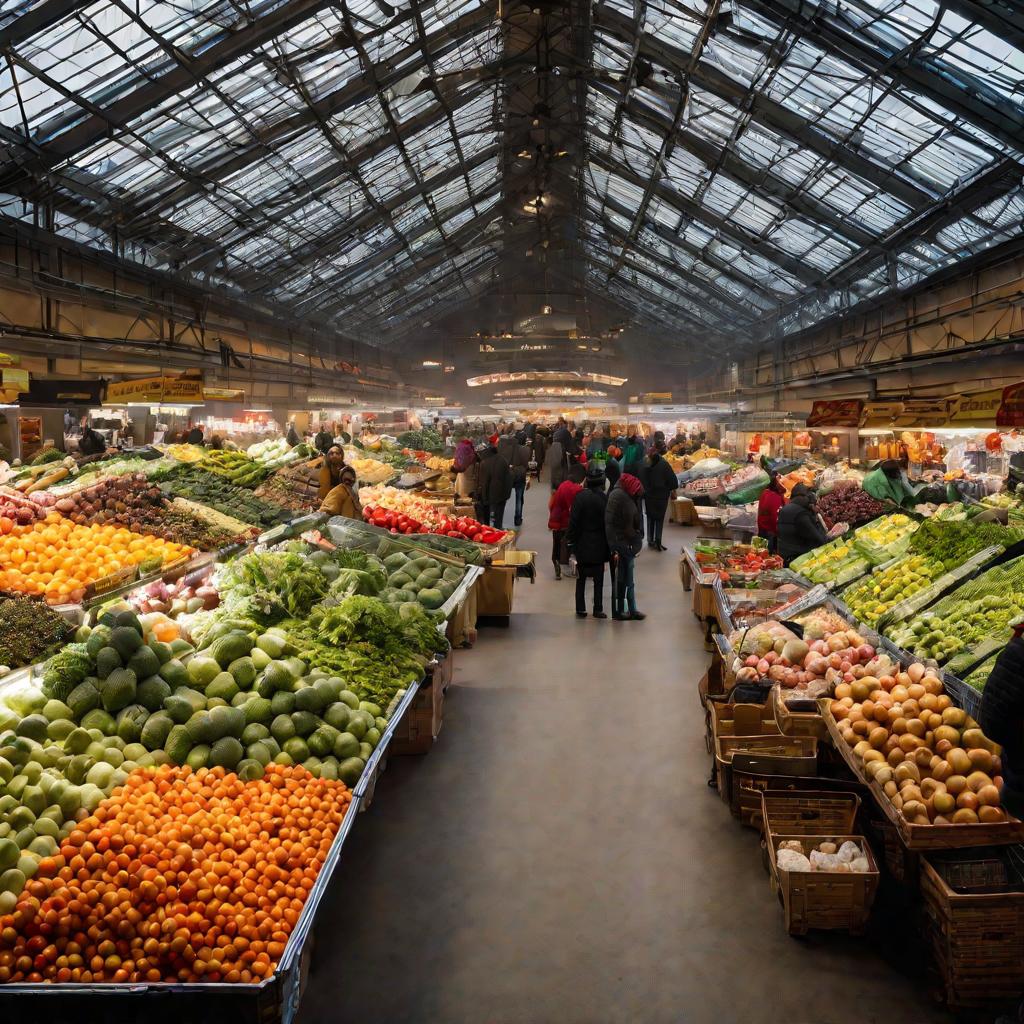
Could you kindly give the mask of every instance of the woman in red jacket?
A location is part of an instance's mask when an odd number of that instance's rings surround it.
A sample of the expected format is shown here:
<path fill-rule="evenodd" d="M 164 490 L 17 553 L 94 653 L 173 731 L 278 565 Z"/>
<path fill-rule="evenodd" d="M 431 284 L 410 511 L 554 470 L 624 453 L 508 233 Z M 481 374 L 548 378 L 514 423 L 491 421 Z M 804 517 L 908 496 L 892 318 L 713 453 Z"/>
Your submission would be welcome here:
<path fill-rule="evenodd" d="M 785 494 L 784 489 L 779 480 L 779 475 L 778 471 L 772 471 L 769 483 L 760 496 L 758 504 L 757 521 L 758 536 L 767 540 L 769 552 L 773 554 L 777 554 L 778 544 L 778 530 L 777 525 L 779 512 L 785 503 Z"/>
<path fill-rule="evenodd" d="M 562 543 L 569 525 L 570 514 L 574 499 L 581 490 L 586 474 L 584 467 L 578 463 L 573 463 L 568 470 L 568 478 L 558 485 L 557 489 L 553 492 L 549 501 L 549 528 L 552 532 L 552 561 L 554 565 L 556 580 L 561 579 L 561 561 Z"/>

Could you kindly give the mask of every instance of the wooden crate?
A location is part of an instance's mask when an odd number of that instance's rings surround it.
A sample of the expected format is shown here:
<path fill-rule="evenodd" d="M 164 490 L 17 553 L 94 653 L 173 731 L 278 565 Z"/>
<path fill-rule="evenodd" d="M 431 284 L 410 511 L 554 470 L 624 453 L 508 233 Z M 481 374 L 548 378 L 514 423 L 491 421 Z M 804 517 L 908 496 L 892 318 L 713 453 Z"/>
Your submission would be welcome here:
<path fill-rule="evenodd" d="M 434 674 L 419 688 L 402 720 L 397 727 L 388 750 L 389 755 L 415 755 L 427 753 L 431 750 L 443 724 L 444 687 L 444 676 Z"/>
<path fill-rule="evenodd" d="M 782 903 L 787 931 L 792 935 L 803 935 L 812 929 L 845 930 L 861 935 L 865 929 L 879 882 L 879 873 L 870 847 L 865 838 L 856 834 L 785 835 L 769 832 L 766 837 L 772 885 Z M 867 872 L 795 871 L 779 871 L 776 852 L 780 844 L 789 840 L 799 841 L 806 856 L 823 841 L 830 840 L 840 845 L 847 840 L 857 842 L 864 850 L 869 866 Z"/>
<path fill-rule="evenodd" d="M 1024 849 L 1017 847 L 991 847 L 930 853 L 921 857 L 920 885 L 925 909 L 925 931 L 941 978 L 945 998 L 951 1007 L 993 1006 L 1020 998 L 1024 990 Z"/>
<path fill-rule="evenodd" d="M 772 688 L 770 702 L 774 710 L 775 720 L 782 734 L 794 736 L 812 736 L 819 740 L 824 740 L 828 734 L 828 729 L 819 709 L 812 712 L 792 711 L 787 707 L 781 687 L 777 685 Z"/>
<path fill-rule="evenodd" d="M 811 776 L 816 772 L 816 739 L 804 737 L 783 737 L 779 735 L 721 737 L 716 740 L 715 763 L 717 789 L 736 817 L 740 816 L 738 797 L 732 784 L 733 769 L 753 775 L 768 777 L 780 775 Z"/>
<path fill-rule="evenodd" d="M 718 737 L 731 736 L 778 735 L 778 729 L 770 713 L 763 705 L 739 703 L 735 704 L 720 700 L 705 700 L 706 746 L 709 754 L 714 754 Z"/>
<path fill-rule="evenodd" d="M 849 834 L 853 832 L 860 801 L 856 793 L 848 792 L 832 792 L 820 790 L 777 790 L 768 788 L 761 792 L 763 825 L 766 833 L 792 837 L 800 835 L 826 836 L 832 833 Z"/>
<path fill-rule="evenodd" d="M 742 771 L 734 768 L 732 774 L 733 795 L 740 820 L 744 825 L 763 830 L 762 793 L 767 790 L 796 792 L 803 791 L 852 792 L 859 796 L 863 788 L 859 783 L 842 779 L 827 778 L 815 775 L 805 776 L 764 775 Z"/>

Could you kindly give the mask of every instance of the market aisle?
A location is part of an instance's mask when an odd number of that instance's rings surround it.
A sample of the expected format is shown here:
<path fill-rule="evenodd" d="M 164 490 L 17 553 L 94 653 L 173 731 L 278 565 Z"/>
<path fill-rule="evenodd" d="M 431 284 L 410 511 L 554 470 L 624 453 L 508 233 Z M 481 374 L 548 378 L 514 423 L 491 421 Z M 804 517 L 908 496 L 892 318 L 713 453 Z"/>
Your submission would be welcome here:
<path fill-rule="evenodd" d="M 482 630 L 475 650 L 456 652 L 456 676 L 446 704 L 444 729 L 434 751 L 423 758 L 393 759 L 378 788 L 376 805 L 359 821 L 323 913 L 301 1023 L 354 1021 L 532 1024 L 686 1024 L 898 1021 L 902 1024 L 942 1020 L 920 990 L 857 940 L 830 936 L 789 939 L 760 861 L 756 834 L 740 828 L 705 781 L 709 770 L 695 685 L 708 660 L 678 577 L 678 551 L 686 531 L 666 526 L 670 553 L 644 552 L 638 564 L 638 602 L 650 617 L 643 624 L 574 619 L 572 581 L 551 579 L 545 484 L 530 491 L 521 548 L 537 549 L 540 576 L 535 586 L 519 582 L 511 628 Z"/>

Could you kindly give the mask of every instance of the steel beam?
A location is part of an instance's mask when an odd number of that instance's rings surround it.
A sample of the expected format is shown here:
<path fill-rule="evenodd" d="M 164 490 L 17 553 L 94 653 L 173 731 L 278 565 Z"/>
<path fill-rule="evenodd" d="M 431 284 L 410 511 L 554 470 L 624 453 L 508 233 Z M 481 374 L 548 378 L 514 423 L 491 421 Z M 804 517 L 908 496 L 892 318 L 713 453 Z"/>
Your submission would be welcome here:
<path fill-rule="evenodd" d="M 806 0 L 743 0 L 747 5 L 774 23 L 814 41 L 830 52 L 879 77 L 890 76 L 911 90 L 927 96 L 945 109 L 982 129 L 1019 152 L 1024 144 L 1024 107 L 1007 99 L 977 76 L 932 56 L 920 56 L 913 46 L 901 49 L 849 22 L 824 14 L 821 6 L 809 12 Z M 869 8 L 863 12 L 867 18 L 878 17 L 877 9 Z"/>
<path fill-rule="evenodd" d="M 761 93 L 752 93 L 748 85 L 705 59 L 698 62 L 690 77 L 692 83 L 749 114 L 752 119 L 802 147 L 810 150 L 914 208 L 920 208 L 932 202 L 937 194 L 934 186 L 881 163 L 822 131 L 815 123 Z M 645 32 L 642 38 L 641 53 L 654 63 L 674 72 L 686 67 L 687 53 Z M 632 42 L 630 20 L 602 0 L 595 4 L 595 25 L 621 40 Z"/>
<path fill-rule="evenodd" d="M 39 0 L 21 15 L 12 14 L 0 27 L 0 51 L 10 48 L 42 31 L 57 24 L 87 5 L 93 0 Z"/>

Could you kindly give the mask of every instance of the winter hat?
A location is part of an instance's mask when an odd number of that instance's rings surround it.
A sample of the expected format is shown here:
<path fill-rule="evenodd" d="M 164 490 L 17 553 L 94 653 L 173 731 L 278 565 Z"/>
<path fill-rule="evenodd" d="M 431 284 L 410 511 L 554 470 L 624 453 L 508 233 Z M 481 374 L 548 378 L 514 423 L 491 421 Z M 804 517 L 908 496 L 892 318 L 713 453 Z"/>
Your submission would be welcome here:
<path fill-rule="evenodd" d="M 628 473 L 622 473 L 619 478 L 619 485 L 624 490 L 633 498 L 640 496 L 643 492 L 643 487 L 641 481 L 633 475 Z"/>

